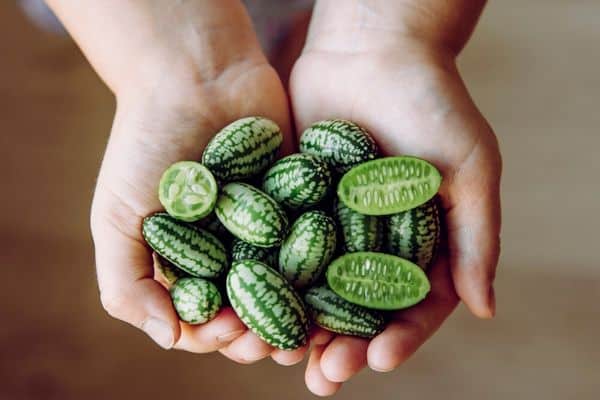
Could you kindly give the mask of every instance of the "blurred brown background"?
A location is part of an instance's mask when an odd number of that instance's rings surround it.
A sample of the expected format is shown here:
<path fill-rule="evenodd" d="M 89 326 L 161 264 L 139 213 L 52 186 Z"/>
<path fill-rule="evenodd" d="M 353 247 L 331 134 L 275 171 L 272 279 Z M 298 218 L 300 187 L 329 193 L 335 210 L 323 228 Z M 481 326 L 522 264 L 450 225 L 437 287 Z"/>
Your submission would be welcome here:
<path fill-rule="evenodd" d="M 600 3 L 596 1 L 506 0 L 491 1 L 476 33 L 460 62 L 468 87 L 499 135 L 505 159 L 503 253 L 497 280 L 498 316 L 493 322 L 477 321 L 461 306 L 433 339 L 410 361 L 393 373 L 381 374 L 365 370 L 336 396 L 341 399 L 392 399 L 408 397 L 418 399 L 596 399 L 600 398 L 600 260 L 597 249 L 600 196 L 599 130 L 600 56 L 598 52 Z M 160 350 L 142 333 L 108 317 L 101 309 L 97 294 L 87 216 L 94 182 L 114 110 L 113 99 L 69 39 L 42 32 L 31 25 L 12 2 L 3 2 L 0 8 L 0 179 L 3 183 L 0 198 L 0 265 L 5 278 L 0 303 L 0 399 L 163 399 L 303 399 L 312 397 L 303 385 L 303 365 L 284 369 L 267 360 L 252 366 L 238 366 L 216 354 L 203 356 Z"/>

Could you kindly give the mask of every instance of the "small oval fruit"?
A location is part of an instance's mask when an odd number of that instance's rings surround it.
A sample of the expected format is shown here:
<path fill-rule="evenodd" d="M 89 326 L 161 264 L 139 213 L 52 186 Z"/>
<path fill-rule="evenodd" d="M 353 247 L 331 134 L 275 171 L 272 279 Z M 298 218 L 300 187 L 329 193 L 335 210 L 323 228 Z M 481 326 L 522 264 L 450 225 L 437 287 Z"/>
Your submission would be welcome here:
<path fill-rule="evenodd" d="M 269 196 L 261 191 L 245 183 L 229 183 L 223 187 L 215 208 L 216 215 L 223 225 L 236 237 L 248 243 L 261 247 L 273 247 L 279 245 L 287 233 L 288 225 L 287 216 L 279 204 Z"/>
<path fill-rule="evenodd" d="M 290 234 L 282 244 L 279 256 L 279 269 L 283 276 L 297 289 L 301 289 L 312 284 L 320 277 L 324 267 L 328 264 L 336 249 L 336 228 L 334 220 L 321 211 L 309 211 L 301 215 L 295 222 L 290 230 Z"/>
<path fill-rule="evenodd" d="M 371 338 L 375 336 L 383 330 L 385 324 L 385 320 L 382 314 L 375 310 L 371 310 L 361 306 L 351 303 L 339 296 L 326 285 L 310 288 L 304 295 L 305 303 L 313 321 L 321 327 L 330 331 L 340 334 Z"/>
<path fill-rule="evenodd" d="M 440 234 L 440 220 L 439 211 L 435 197 L 422 205 L 412 209 L 390 216 L 388 220 L 388 231 L 387 236 L 388 252 L 411 261 L 425 269 L 430 265 L 435 256 L 436 250 L 438 246 Z"/>
<path fill-rule="evenodd" d="M 262 185 L 263 191 L 281 204 L 291 209 L 307 208 L 317 204 L 326 196 L 332 183 L 332 176 L 328 164 L 324 161 L 315 156 L 308 154 L 292 154 L 276 162 L 265 174 Z"/>
<path fill-rule="evenodd" d="M 154 251 L 180 269 L 195 277 L 214 278 L 220 275 L 226 270 L 228 263 L 226 250 L 223 244 L 213 235 L 206 231 L 176 219 L 165 213 L 157 213 L 143 219 L 142 233 L 145 240 Z"/>
<path fill-rule="evenodd" d="M 227 182 L 246 179 L 263 172 L 274 161 L 283 139 L 279 126 L 271 120 L 261 117 L 247 117 L 236 121 L 222 129 L 207 145 L 202 156 L 202 162 L 220 181 Z"/>
<path fill-rule="evenodd" d="M 368 252 L 357 252 L 343 255 L 332 262 L 327 269 L 326 275 L 327 281 L 332 290 L 349 302 L 373 309 L 394 310 L 406 308 L 418 303 L 425 298 L 430 289 L 430 283 L 423 270 L 418 266 L 409 261 L 399 257 L 382 253 Z"/>
<path fill-rule="evenodd" d="M 341 229 L 341 234 L 344 252 L 374 251 L 376 252 L 381 250 L 383 245 L 385 233 L 385 222 L 381 217 L 365 215 L 357 212 L 349 208 L 341 201 L 335 201 L 334 211 L 338 225 Z"/>
<path fill-rule="evenodd" d="M 202 324 L 211 320 L 216 316 L 220 309 L 222 304 L 221 296 L 217 287 L 211 282 L 201 278 L 189 277 L 185 277 L 177 280 L 170 289 L 171 298 L 175 309 L 178 315 L 181 320 L 190 324 Z"/>
<path fill-rule="evenodd" d="M 339 183 L 337 192 L 340 200 L 347 206 L 355 211 L 367 215 L 388 215 L 398 213 L 418 206 L 430 200 L 437 192 L 443 179 L 437 169 L 427 161 L 418 158 L 407 156 L 397 156 L 378 159 L 361 164 L 353 168 L 344 175 Z"/>
<path fill-rule="evenodd" d="M 253 260 L 243 260 L 234 262 L 227 277 L 227 293 L 232 307 L 242 322 L 254 333 L 270 345 L 285 350 L 293 350 L 306 344 L 308 335 L 308 319 L 306 311 L 301 299 L 284 277 L 263 263 Z"/>
<path fill-rule="evenodd" d="M 336 171 L 342 174 L 349 170 L 355 166 L 378 157 L 379 150 L 374 140 L 365 129 L 350 121 L 338 119 L 320 121 L 314 124 L 304 131 L 300 137 L 299 146 L 302 153 L 312 154 L 324 160 Z"/>
<path fill-rule="evenodd" d="M 212 174 L 206 167 L 199 163 L 191 161 L 182 161 L 173 164 L 165 170 L 160 180 L 159 187 L 159 199 L 168 214 L 182 221 L 191 222 L 199 220 L 209 214 L 212 210 L 216 202 L 218 189 L 217 184 Z"/>
<path fill-rule="evenodd" d="M 253 260 L 260 261 L 271 267 L 277 267 L 279 248 L 275 247 L 267 248 L 255 246 L 239 239 L 234 239 L 231 250 L 231 261 L 237 261 L 250 259 Z"/>

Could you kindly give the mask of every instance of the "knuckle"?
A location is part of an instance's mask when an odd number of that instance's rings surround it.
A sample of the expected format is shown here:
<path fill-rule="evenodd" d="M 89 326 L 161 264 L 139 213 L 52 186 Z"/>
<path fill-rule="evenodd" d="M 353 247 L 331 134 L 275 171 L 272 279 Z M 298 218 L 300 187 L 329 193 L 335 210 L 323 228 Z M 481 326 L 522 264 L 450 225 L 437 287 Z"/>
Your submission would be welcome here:
<path fill-rule="evenodd" d="M 101 291 L 100 298 L 103 309 L 108 313 L 111 317 L 119 319 L 123 319 L 125 312 L 124 312 L 127 307 L 127 299 L 122 294 L 112 291 Z"/>

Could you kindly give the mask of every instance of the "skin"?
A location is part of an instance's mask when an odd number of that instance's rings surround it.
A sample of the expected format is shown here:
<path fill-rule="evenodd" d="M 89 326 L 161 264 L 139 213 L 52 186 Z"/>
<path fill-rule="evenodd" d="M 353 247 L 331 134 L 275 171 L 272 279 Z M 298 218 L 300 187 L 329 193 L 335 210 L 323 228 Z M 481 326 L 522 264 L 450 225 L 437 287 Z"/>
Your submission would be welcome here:
<path fill-rule="evenodd" d="M 165 287 L 153 279 L 152 257 L 140 234 L 142 217 L 161 209 L 156 193 L 161 172 L 176 160 L 198 160 L 205 145 L 215 132 L 233 120 L 250 115 L 263 115 L 276 121 L 285 132 L 284 154 L 294 151 L 293 125 L 298 133 L 317 120 L 339 117 L 352 120 L 368 129 L 386 154 L 412 154 L 432 161 L 445 177 L 440 193 L 448 231 L 437 261 L 428 272 L 433 288 L 426 300 L 411 309 L 397 312 L 387 329 L 371 341 L 336 335 L 317 329 L 311 336 L 312 347 L 305 376 L 307 387 L 317 395 L 330 395 L 366 365 L 377 371 L 391 371 L 412 355 L 439 327 L 461 299 L 477 317 L 490 318 L 495 314 L 493 282 L 499 251 L 500 211 L 499 192 L 501 161 L 496 138 L 468 94 L 454 61 L 469 37 L 484 5 L 484 0 L 395 0 L 319 0 L 314 11 L 306 44 L 290 75 L 289 90 L 295 120 L 290 120 L 287 97 L 277 72 L 271 67 L 259 47 L 246 12 L 239 0 L 199 0 L 182 2 L 105 0 L 100 3 L 93 1 L 48 0 L 115 96 L 118 105 L 111 134 L 99 176 L 91 216 L 101 301 L 109 314 L 146 331 L 160 346 L 200 353 L 218 351 L 236 362 L 251 363 L 269 356 L 284 366 L 301 362 L 307 347 L 291 352 L 274 350 L 245 328 L 230 308 L 223 309 L 213 321 L 198 327 L 179 322 Z M 304 29 L 297 29 L 295 43 L 303 41 Z"/>

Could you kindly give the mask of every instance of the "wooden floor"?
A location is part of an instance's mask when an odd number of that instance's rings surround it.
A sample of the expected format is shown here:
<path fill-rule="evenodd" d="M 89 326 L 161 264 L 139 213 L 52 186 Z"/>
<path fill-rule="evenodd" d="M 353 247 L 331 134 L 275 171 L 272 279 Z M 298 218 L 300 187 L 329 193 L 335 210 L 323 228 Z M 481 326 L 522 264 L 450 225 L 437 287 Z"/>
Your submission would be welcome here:
<path fill-rule="evenodd" d="M 597 160 L 600 92 L 600 56 L 598 52 L 600 3 L 591 1 L 567 2 L 556 0 L 506 0 L 491 2 L 479 30 L 460 62 L 466 81 L 500 137 L 505 159 L 503 255 L 497 283 L 499 315 L 491 322 L 477 321 L 461 308 L 414 358 L 393 373 L 383 374 L 365 371 L 341 390 L 338 399 L 478 399 L 598 399 L 600 395 L 600 305 L 600 258 L 597 250 L 600 164 Z M 305 399 L 310 397 L 303 384 L 303 366 L 284 368 L 267 361 L 251 366 L 238 366 L 217 355 L 202 356 L 158 349 L 141 333 L 105 315 L 98 302 L 88 223 L 88 211 L 95 178 L 114 110 L 113 99 L 69 40 L 41 33 L 27 23 L 10 1 L 0 6 L 0 180 L 4 183 L 0 198 L 0 263 L 4 279 L 0 310 L 0 400 L 35 399 L 199 399 Z"/>

